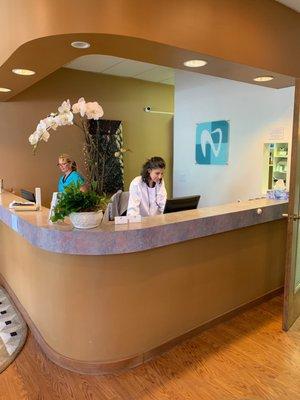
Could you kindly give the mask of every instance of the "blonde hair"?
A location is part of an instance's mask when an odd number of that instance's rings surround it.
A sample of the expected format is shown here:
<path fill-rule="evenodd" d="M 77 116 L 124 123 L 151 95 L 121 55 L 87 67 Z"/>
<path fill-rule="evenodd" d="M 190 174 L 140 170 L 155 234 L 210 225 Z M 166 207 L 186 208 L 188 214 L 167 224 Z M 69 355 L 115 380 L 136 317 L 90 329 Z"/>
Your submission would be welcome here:
<path fill-rule="evenodd" d="M 77 166 L 76 162 L 72 159 L 70 155 L 66 154 L 61 154 L 59 157 L 59 159 L 66 163 L 72 164 L 71 165 L 71 167 L 73 171 L 77 171 Z"/>

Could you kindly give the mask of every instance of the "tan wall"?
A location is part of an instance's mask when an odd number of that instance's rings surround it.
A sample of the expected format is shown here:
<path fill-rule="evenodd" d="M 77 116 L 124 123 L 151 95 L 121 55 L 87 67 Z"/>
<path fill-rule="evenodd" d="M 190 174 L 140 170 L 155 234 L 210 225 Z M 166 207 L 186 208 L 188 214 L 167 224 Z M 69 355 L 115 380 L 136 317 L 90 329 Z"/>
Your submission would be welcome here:
<path fill-rule="evenodd" d="M 124 145 L 132 150 L 132 153 L 127 153 L 124 158 L 125 164 L 125 186 L 127 187 L 132 178 L 140 173 L 141 165 L 148 156 L 159 155 L 166 159 L 167 165 L 165 178 L 168 191 L 171 195 L 172 157 L 172 116 L 144 113 L 143 107 L 150 104 L 156 109 L 168 111 L 173 111 L 173 86 L 149 82 L 128 78 L 124 78 L 66 69 L 60 69 L 17 96 L 9 102 L 0 104 L 0 177 L 4 178 L 4 187 L 13 187 L 18 191 L 21 187 L 31 189 L 37 186 L 42 187 L 43 202 L 46 206 L 49 201 L 51 193 L 56 190 L 59 172 L 56 166 L 58 155 L 63 152 L 71 154 L 78 161 L 82 171 L 82 133 L 77 127 L 61 127 L 50 138 L 48 143 L 42 143 L 39 147 L 36 155 L 32 156 L 32 150 L 27 137 L 34 131 L 39 120 L 54 112 L 63 100 L 69 98 L 72 104 L 82 96 L 88 101 L 98 101 L 104 108 L 104 118 L 123 120 Z"/>

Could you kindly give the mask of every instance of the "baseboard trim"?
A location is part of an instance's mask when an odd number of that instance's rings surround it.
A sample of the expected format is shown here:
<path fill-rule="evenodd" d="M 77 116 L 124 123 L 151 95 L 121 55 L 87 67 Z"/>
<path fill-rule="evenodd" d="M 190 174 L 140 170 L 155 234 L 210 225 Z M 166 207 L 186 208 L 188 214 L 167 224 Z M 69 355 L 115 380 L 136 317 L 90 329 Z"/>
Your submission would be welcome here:
<path fill-rule="evenodd" d="M 211 327 L 229 319 L 244 311 L 272 298 L 283 292 L 283 287 L 271 291 L 255 299 L 211 320 L 163 344 L 144 353 L 120 360 L 112 362 L 97 362 L 83 361 L 70 358 L 59 353 L 47 344 L 40 332 L 19 300 L 9 285 L 0 273 L 0 283 L 6 290 L 29 327 L 29 328 L 45 355 L 54 363 L 61 367 L 77 373 L 98 375 L 105 374 L 114 374 L 133 368 L 158 356 L 169 350 L 178 344 L 194 336 Z"/>

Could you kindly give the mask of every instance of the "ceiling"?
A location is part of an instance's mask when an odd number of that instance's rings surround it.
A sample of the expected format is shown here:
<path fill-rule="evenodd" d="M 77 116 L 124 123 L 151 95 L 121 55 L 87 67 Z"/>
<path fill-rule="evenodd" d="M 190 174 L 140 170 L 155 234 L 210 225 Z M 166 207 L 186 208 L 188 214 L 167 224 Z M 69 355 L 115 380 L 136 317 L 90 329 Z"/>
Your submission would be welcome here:
<path fill-rule="evenodd" d="M 132 78 L 166 84 L 175 85 L 175 69 L 164 66 L 160 66 L 155 64 L 107 55 L 95 54 L 91 54 L 79 57 L 64 65 L 67 68 L 84 71 Z M 205 56 L 207 63 L 204 67 L 192 68 L 185 67 L 182 63 L 177 66 L 177 69 L 183 69 L 192 72 L 205 74 L 243 82 L 263 86 L 275 88 L 281 88 L 294 85 L 294 78 L 274 73 L 265 70 L 261 70 L 238 64 L 228 62 Z M 264 82 L 254 82 L 252 78 L 264 75 L 271 75 L 275 77 L 274 81 Z"/>
<path fill-rule="evenodd" d="M 300 12 L 300 0 L 275 0 L 294 10 L 298 12 Z"/>
<path fill-rule="evenodd" d="M 116 7 L 115 2 L 106 0 L 99 9 L 99 0 L 74 1 L 77 6 L 69 9 L 67 3 L 60 0 L 44 0 L 40 2 L 33 0 L 15 0 L 11 2 L 2 2 L 0 32 L 2 37 L 7 39 L 0 42 L 0 86 L 12 91 L 0 94 L 0 101 L 7 101 L 63 66 L 83 55 L 103 55 L 121 58 L 120 63 L 107 66 L 105 73 L 115 73 L 120 67 L 124 76 L 123 66 L 129 65 L 127 60 L 135 60 L 134 64 L 135 72 L 132 76 L 170 84 L 168 73 L 173 69 L 191 70 L 183 65 L 184 61 L 194 59 L 204 59 L 208 64 L 201 68 L 194 68 L 193 72 L 215 76 L 253 84 L 253 78 L 262 75 L 273 75 L 275 79 L 258 85 L 273 88 L 280 88 L 294 85 L 294 77 L 300 78 L 300 55 L 299 51 L 300 21 L 299 13 L 274 0 L 245 1 L 235 0 L 218 0 L 218 14 L 220 18 L 215 17 L 215 0 L 188 0 L 176 2 L 176 7 L 172 7 L 173 0 L 147 2 L 147 7 L 140 7 L 140 0 L 122 0 L 122 7 Z M 23 68 L 35 71 L 36 75 L 18 76 L 11 72 L 16 68 Z M 89 49 L 75 49 L 70 44 L 74 41 L 85 41 L 91 44 Z M 156 70 L 157 65 L 163 66 L 163 70 Z M 56 12 L 59 7 L 61 13 Z"/>
<path fill-rule="evenodd" d="M 63 67 L 79 70 L 112 75 L 118 76 L 127 77 L 160 83 L 174 85 L 174 69 L 168 67 L 158 66 L 154 64 L 137 61 L 111 56 L 105 55 L 93 54 L 79 57 L 67 64 Z"/>

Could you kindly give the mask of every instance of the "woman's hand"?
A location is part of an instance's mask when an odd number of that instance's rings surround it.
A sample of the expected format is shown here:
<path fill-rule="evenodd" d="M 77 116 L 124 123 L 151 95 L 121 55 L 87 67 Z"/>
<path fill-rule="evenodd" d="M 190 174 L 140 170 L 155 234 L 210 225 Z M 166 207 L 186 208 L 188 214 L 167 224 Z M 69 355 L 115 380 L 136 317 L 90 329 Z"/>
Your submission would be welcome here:
<path fill-rule="evenodd" d="M 80 191 L 83 192 L 87 192 L 89 190 L 89 186 L 88 183 L 83 184 L 80 188 Z"/>

